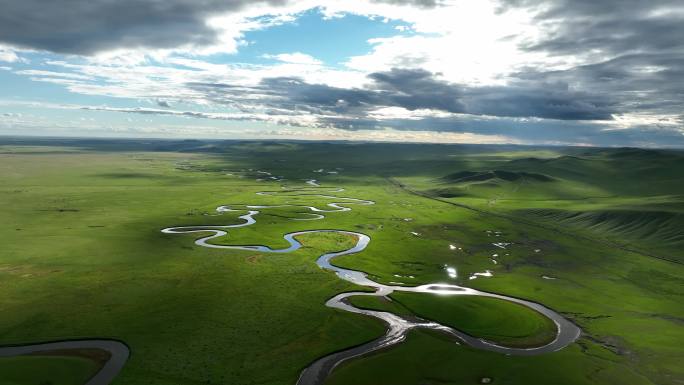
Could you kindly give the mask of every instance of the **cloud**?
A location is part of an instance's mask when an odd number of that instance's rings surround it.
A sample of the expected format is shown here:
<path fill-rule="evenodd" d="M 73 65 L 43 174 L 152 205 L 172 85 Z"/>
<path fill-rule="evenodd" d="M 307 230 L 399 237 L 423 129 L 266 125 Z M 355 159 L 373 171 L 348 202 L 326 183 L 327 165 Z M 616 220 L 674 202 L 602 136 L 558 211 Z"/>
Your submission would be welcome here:
<path fill-rule="evenodd" d="M 679 132 L 684 131 L 684 114 L 681 108 L 684 98 L 684 41 L 684 3 L 678 0 L 641 1 L 637 0 L 608 0 L 602 1 L 580 0 L 502 0 L 500 4 L 502 13 L 529 11 L 539 28 L 537 36 L 520 42 L 519 47 L 526 54 L 541 55 L 549 60 L 556 60 L 565 64 L 555 68 L 531 63 L 511 72 L 509 76 L 514 79 L 529 81 L 571 84 L 584 92 L 610 99 L 618 113 L 614 118 L 628 130 L 611 134 L 614 138 L 640 137 L 657 132 L 664 126 Z M 671 140 L 679 143 L 683 138 L 675 133 Z"/>
<path fill-rule="evenodd" d="M 254 122 L 267 123 L 268 130 L 276 132 L 272 137 L 294 137 L 302 139 L 387 140 L 409 141 L 503 143 L 528 143 L 554 145 L 638 146 L 645 147 L 684 147 L 684 132 L 678 129 L 682 121 L 664 122 L 660 125 L 647 122 L 643 125 L 630 124 L 627 128 L 621 128 L 612 121 L 591 121 L 528 119 L 502 117 L 498 118 L 457 114 L 434 114 L 425 111 L 401 112 L 399 108 L 377 110 L 367 115 L 336 115 L 294 114 L 275 110 L 258 112 L 241 111 L 229 112 L 186 111 L 166 109 L 71 105 L 0 100 L 0 108 L 45 108 L 145 115 L 151 117 L 144 119 L 150 124 L 138 128 L 160 133 L 160 127 L 165 126 L 165 136 L 191 135 L 200 133 L 192 131 L 191 127 L 199 127 L 183 120 L 170 125 L 151 120 L 153 116 L 168 116 L 183 119 L 201 119 L 213 122 L 243 122 L 250 125 Z M 241 125 L 231 125 L 222 130 L 223 126 L 210 124 L 216 135 L 226 135 L 234 137 L 262 137 L 258 130 L 253 132 Z M 49 119 L 29 120 L 24 119 L 21 124 L 34 127 L 46 127 L 52 125 L 65 126 L 64 123 L 53 123 Z M 0 126 L 10 127 L 18 125 L 16 118 L 0 121 Z M 97 126 L 89 125 L 95 131 Z"/>
<path fill-rule="evenodd" d="M 17 62 L 26 62 L 26 60 L 17 55 L 15 51 L 9 48 L 1 46 L 0 44 L 0 62 L 8 62 L 12 63 Z"/>
<path fill-rule="evenodd" d="M 93 80 L 93 77 L 75 73 L 58 72 L 54 71 L 38 70 L 19 70 L 14 73 L 21 75 L 25 75 L 34 77 L 38 79 L 51 78 L 56 78 L 78 80 Z"/>
<path fill-rule="evenodd" d="M 555 54 L 585 54 L 593 51 L 592 55 L 599 54 L 605 56 L 639 52 L 654 52 L 668 50 L 681 50 L 684 46 L 684 41 L 680 38 L 684 33 L 684 4 L 679 0 L 656 0 L 652 1 L 630 0 L 605 0 L 601 1 L 585 0 L 503 0 L 503 11 L 515 8 L 527 8 L 536 13 L 535 19 L 541 23 L 547 34 L 539 41 L 528 44 L 523 48 Z"/>
<path fill-rule="evenodd" d="M 86 55 L 121 49 L 177 49 L 181 47 L 204 47 L 225 43 L 236 45 L 244 29 L 254 28 L 255 23 L 269 23 L 269 19 L 249 22 L 244 18 L 272 15 L 277 23 L 276 17 L 325 5 L 320 2 L 304 0 L 168 0 L 160 1 L 138 0 L 92 0 L 85 2 L 78 0 L 45 1 L 37 0 L 9 0 L 3 2 L 0 18 L 0 42 L 25 49 L 42 50 L 60 53 Z M 438 0 L 373 0 L 374 3 L 411 6 L 426 9 L 438 7 L 442 2 Z M 255 9 L 260 11 L 237 15 L 241 12 Z"/>
<path fill-rule="evenodd" d="M 379 101 L 379 106 L 399 106 L 409 110 L 426 109 L 431 109 L 456 113 L 467 112 L 461 101 L 462 97 L 462 91 L 460 87 L 446 82 L 437 80 L 432 73 L 421 69 L 394 69 L 387 72 L 378 72 L 369 74 L 368 77 L 374 81 L 373 88 L 384 94 L 386 101 Z"/>
<path fill-rule="evenodd" d="M 248 6 L 271 5 L 281 5 L 285 0 L 170 0 L 158 1 L 136 0 L 93 0 L 86 2 L 78 0 L 46 1 L 36 0 L 4 0 L 0 16 L 0 41 L 18 47 L 73 54 L 88 54 L 121 48 L 174 48 L 185 45 L 204 46 L 216 43 L 220 38 L 220 31 L 206 23 L 210 17 L 242 10 Z"/>
<path fill-rule="evenodd" d="M 322 62 L 310 55 L 305 54 L 300 52 L 296 52 L 292 53 L 287 53 L 274 55 L 268 54 L 262 56 L 268 59 L 274 59 L 286 63 L 298 64 L 313 65 L 321 65 Z"/>
<path fill-rule="evenodd" d="M 617 112 L 614 104 L 607 95 L 595 95 L 588 93 L 569 90 L 566 83 L 546 83 L 532 86 L 521 85 L 501 86 L 494 87 L 468 88 L 467 93 L 467 112 L 473 114 L 504 117 L 531 117 L 561 120 L 611 120 L 613 114 Z"/>
<path fill-rule="evenodd" d="M 502 9 L 504 13 L 514 9 L 526 9 L 532 13 L 540 28 L 539 37 L 520 44 L 520 48 L 527 53 L 540 54 L 553 58 L 575 62 L 560 68 L 552 69 L 541 66 L 528 66 L 512 76 L 567 82 L 587 92 L 602 93 L 618 100 L 623 110 L 649 110 L 653 113 L 672 113 L 676 110 L 680 110 L 684 93 L 684 84 L 681 80 L 684 73 L 684 17 L 684 3 L 678 0 L 659 0 L 651 1 L 629 0 L 557 0 L 551 1 L 529 0 L 502 0 Z"/>
<path fill-rule="evenodd" d="M 667 129 L 650 126 L 627 129 L 616 129 L 599 122 L 524 120 L 508 118 L 473 118 L 461 115 L 455 115 L 440 117 L 429 117 L 417 120 L 401 118 L 391 118 L 379 121 L 373 118 L 334 116 L 304 119 L 300 116 L 282 115 L 259 113 L 213 113 L 190 111 L 163 110 L 146 108 L 116 108 L 100 106 L 60 106 L 59 108 L 76 108 L 93 111 L 101 111 L 148 115 L 162 115 L 201 119 L 236 121 L 266 122 L 278 126 L 284 126 L 301 129 L 297 133 L 303 138 L 334 139 L 380 140 L 441 141 L 447 138 L 454 142 L 507 143 L 529 143 L 555 145 L 635 146 L 646 147 L 681 147 L 684 143 L 684 133 L 677 130 Z M 286 127 L 278 130 L 280 137 L 289 131 Z M 356 134 L 344 134 L 345 130 Z"/>
<path fill-rule="evenodd" d="M 257 113 L 235 112 L 223 113 L 196 111 L 184 111 L 164 109 L 144 108 L 140 107 L 132 108 L 123 108 L 103 106 L 62 106 L 59 108 L 95 111 L 114 112 L 145 115 L 161 115 L 190 118 L 230 121 L 242 121 L 265 122 L 277 125 L 285 125 L 299 127 L 313 127 L 317 124 L 311 119 L 289 115 L 280 115 L 273 113 Z"/>
<path fill-rule="evenodd" d="M 676 53 L 669 53 L 655 56 L 648 54 L 634 54 L 624 55 L 601 62 L 573 67 L 565 70 L 545 71 L 538 69 L 526 70 L 515 74 L 516 77 L 530 81 L 551 83 L 555 82 L 570 83 L 586 92 L 605 98 L 609 98 L 613 101 L 615 110 L 621 113 L 646 113 L 653 116 L 664 115 L 683 114 L 681 107 L 683 102 L 684 86 L 684 55 Z"/>
<path fill-rule="evenodd" d="M 310 84 L 297 77 L 264 78 L 259 85 L 251 88 L 239 87 L 226 84 L 198 83 L 188 85 L 195 90 L 204 93 L 208 99 L 218 103 L 227 104 L 246 101 L 241 95 L 245 92 L 259 96 L 258 103 L 274 108 L 326 115 L 336 114 L 351 115 L 355 118 L 366 117 L 370 111 L 384 107 L 399 107 L 409 111 L 428 110 L 439 112 L 506 117 L 530 117 L 565 120 L 610 120 L 613 112 L 611 101 L 606 97 L 573 91 L 564 83 L 540 83 L 493 87 L 476 87 L 451 83 L 440 79 L 435 74 L 419 69 L 393 69 L 386 72 L 378 72 L 367 75 L 370 83 L 362 88 L 342 88 L 319 84 Z"/>
<path fill-rule="evenodd" d="M 134 106 L 139 99 L 157 104 L 158 109 L 109 109 L 104 111 L 240 122 L 255 121 L 319 130 L 406 130 L 500 135 L 512 140 L 557 143 L 682 143 L 684 87 L 684 11 L 681 1 L 506 0 L 458 1 L 347 0 L 343 2 L 323 2 L 316 0 L 267 0 L 256 2 L 237 0 L 93 1 L 88 3 L 66 0 L 73 7 L 29 0 L 11 0 L 0 15 L 0 45 L 0 55 L 17 61 L 17 47 L 90 55 L 84 58 L 62 55 L 33 68 L 13 72 L 33 80 L 61 84 L 73 93 L 124 98 Z M 245 31 L 286 23 L 296 24 L 303 11 L 317 8 L 323 21 L 349 14 L 364 16 L 380 22 L 397 19 L 409 31 L 397 31 L 395 36 L 368 37 L 369 50 L 331 68 L 316 58 L 319 53 L 303 46 L 261 56 L 274 61 L 231 64 L 232 56 L 204 56 L 214 52 L 236 52 Z M 189 111 L 171 110 L 171 106 L 185 105 Z"/>

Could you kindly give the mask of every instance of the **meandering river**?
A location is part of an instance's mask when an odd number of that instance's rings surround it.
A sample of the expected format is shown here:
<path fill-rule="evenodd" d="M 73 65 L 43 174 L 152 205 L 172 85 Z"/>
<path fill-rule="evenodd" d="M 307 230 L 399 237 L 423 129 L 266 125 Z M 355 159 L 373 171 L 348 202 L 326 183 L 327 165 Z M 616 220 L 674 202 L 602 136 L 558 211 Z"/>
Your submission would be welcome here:
<path fill-rule="evenodd" d="M 352 209 L 349 205 L 373 205 L 374 201 L 323 194 L 311 190 L 321 186 L 313 180 L 306 183 L 314 187 L 277 191 L 259 192 L 258 195 L 307 196 L 333 200 L 326 205 L 329 209 L 320 209 L 314 206 L 296 205 L 256 206 L 245 206 L 249 213 L 239 216 L 245 222 L 237 224 L 214 226 L 187 226 L 166 228 L 161 231 L 170 234 L 203 233 L 213 233 L 195 240 L 196 245 L 212 248 L 246 250 L 273 253 L 288 253 L 298 249 L 303 245 L 295 238 L 299 235 L 317 233 L 337 233 L 353 236 L 356 240 L 355 245 L 347 250 L 321 255 L 316 262 L 322 269 L 334 272 L 339 278 L 361 286 L 375 289 L 375 292 L 350 292 L 338 294 L 327 301 L 326 306 L 354 313 L 362 314 L 380 319 L 388 325 L 385 335 L 373 341 L 322 357 L 310 364 L 300 375 L 296 385 L 317 385 L 322 384 L 335 367 L 346 360 L 397 344 L 403 341 L 410 330 L 414 328 L 428 328 L 446 333 L 474 348 L 514 355 L 535 355 L 555 351 L 563 348 L 576 340 L 581 332 L 579 328 L 556 312 L 540 304 L 526 300 L 449 284 L 427 284 L 414 287 L 388 285 L 372 281 L 365 272 L 337 267 L 331 261 L 337 257 L 361 252 L 370 244 L 371 238 L 366 234 L 343 230 L 328 229 L 301 231 L 285 234 L 284 238 L 290 246 L 280 249 L 275 249 L 262 245 L 223 245 L 208 243 L 212 239 L 225 236 L 230 229 L 253 225 L 260 210 L 278 207 L 298 207 L 305 209 L 318 216 L 305 219 L 323 219 L 322 213 L 348 211 Z M 386 296 L 396 291 L 446 295 L 470 295 L 488 297 L 513 302 L 527 307 L 538 312 L 552 320 L 558 329 L 554 340 L 545 345 L 532 348 L 515 348 L 498 345 L 493 342 L 471 336 L 453 328 L 431 321 L 405 317 L 388 312 L 363 309 L 351 305 L 346 299 L 355 296 Z M 219 206 L 217 212 L 239 211 L 229 206 Z M 342 192 L 344 189 L 335 189 L 330 192 Z"/>
<path fill-rule="evenodd" d="M 130 354 L 129 349 L 124 343 L 115 340 L 93 339 L 78 340 L 59 341 L 17 346 L 8 346 L 0 348 L 0 357 L 11 357 L 27 355 L 34 355 L 49 354 L 56 351 L 66 351 L 71 350 L 94 349 L 101 350 L 109 353 L 109 359 L 99 370 L 96 374 L 87 381 L 85 385 L 105 385 L 110 384 L 119 373 L 125 364 Z"/>
<path fill-rule="evenodd" d="M 289 246 L 281 249 L 275 249 L 262 245 L 222 245 L 211 243 L 212 239 L 223 237 L 232 229 L 254 225 L 261 210 L 278 207 L 299 207 L 306 211 L 303 218 L 291 218 L 295 220 L 313 220 L 324 219 L 324 213 L 350 211 L 352 205 L 374 205 L 374 201 L 330 195 L 345 190 L 339 188 L 333 189 L 321 187 L 316 180 L 309 180 L 305 188 L 285 188 L 279 191 L 263 191 L 256 195 L 276 195 L 288 197 L 306 196 L 331 200 L 324 209 L 313 206 L 287 204 L 274 206 L 250 205 L 238 207 L 220 206 L 215 210 L 219 213 L 236 211 L 248 211 L 239 217 L 244 222 L 230 225 L 206 225 L 171 227 L 160 230 L 165 234 L 210 233 L 194 241 L 197 245 L 211 248 L 245 250 L 269 253 L 286 253 L 298 250 L 302 245 L 295 237 L 305 234 L 333 232 L 353 236 L 356 240 L 355 245 L 347 250 L 321 255 L 316 262 L 320 268 L 334 272 L 339 278 L 367 288 L 373 288 L 375 292 L 349 292 L 339 294 L 329 299 L 325 306 L 377 318 L 387 323 L 387 332 L 376 340 L 319 358 L 304 369 L 296 385 L 321 385 L 335 367 L 345 361 L 402 342 L 412 328 L 428 328 L 446 333 L 474 348 L 513 355 L 535 355 L 559 350 L 576 340 L 581 332 L 578 327 L 554 311 L 540 304 L 522 299 L 481 291 L 466 287 L 439 283 L 422 285 L 414 287 L 388 285 L 372 281 L 365 272 L 336 267 L 333 262 L 335 257 L 363 252 L 372 240 L 367 234 L 343 230 L 327 229 L 294 232 L 283 235 Z M 494 298 L 520 304 L 538 312 L 552 320 L 558 329 L 554 340 L 543 346 L 531 348 L 514 348 L 498 345 L 493 342 L 471 336 L 453 328 L 432 321 L 406 317 L 383 311 L 377 311 L 358 308 L 350 304 L 347 299 L 354 296 L 386 296 L 396 291 L 446 295 L 470 295 Z M 129 355 L 129 349 L 124 343 L 111 340 L 85 339 L 81 340 L 52 342 L 28 345 L 0 347 L 0 357 L 8 357 L 44 353 L 57 350 L 82 349 L 99 349 L 109 352 L 110 358 L 95 376 L 90 379 L 86 385 L 108 385 L 123 367 Z"/>

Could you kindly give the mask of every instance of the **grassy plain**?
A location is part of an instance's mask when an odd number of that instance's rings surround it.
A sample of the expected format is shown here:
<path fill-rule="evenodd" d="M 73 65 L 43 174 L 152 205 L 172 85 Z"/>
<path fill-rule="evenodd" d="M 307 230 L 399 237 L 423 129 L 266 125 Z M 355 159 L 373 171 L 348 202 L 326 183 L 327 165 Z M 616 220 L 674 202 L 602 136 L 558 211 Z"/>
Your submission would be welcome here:
<path fill-rule="evenodd" d="M 340 292 L 359 289 L 317 268 L 313 260 L 323 252 L 344 249 L 352 240 L 331 234 L 303 236 L 304 249 L 285 255 L 201 248 L 193 244 L 194 235 L 165 235 L 159 229 L 179 225 L 239 223 L 239 212 L 213 216 L 216 205 L 297 203 L 322 207 L 330 198 L 258 196 L 254 192 L 280 189 L 281 184 L 304 187 L 304 179 L 317 179 L 324 186 L 343 186 L 347 191 L 333 195 L 375 200 L 374 206 L 354 206 L 351 212 L 330 213 L 321 221 L 290 221 L 302 210 L 289 208 L 263 210 L 256 225 L 233 230 L 221 243 L 284 246 L 283 233 L 311 229 L 343 229 L 364 232 L 373 238 L 364 253 L 342 257 L 337 264 L 366 271 L 380 282 L 401 281 L 408 285 L 449 282 L 541 302 L 576 322 L 585 331 L 579 342 L 557 353 L 532 357 L 510 357 L 469 349 L 434 333 L 414 332 L 402 346 L 339 366 L 329 384 L 404 384 L 478 383 L 483 376 L 507 384 L 678 384 L 684 381 L 684 332 L 682 234 L 684 158 L 680 152 L 621 149 L 535 148 L 508 146 L 481 146 L 166 141 L 5 140 L 0 149 L 0 199 L 2 211 L 0 275 L 0 345 L 88 337 L 120 339 L 130 345 L 133 355 L 114 384 L 293 384 L 302 368 L 319 356 L 376 338 L 385 327 L 375 320 L 326 308 L 324 300 Z M 492 312 L 493 305 L 394 295 L 396 309 L 433 317 L 486 337 L 528 341 L 549 331 L 527 309 L 507 306 Z M 75 383 L 82 366 L 64 363 L 68 369 L 54 383 Z M 32 384 L 31 376 L 53 361 L 14 375 L 12 384 Z M 258 170 L 286 178 L 284 182 L 265 180 Z M 444 265 L 457 268 L 457 279 L 448 278 Z M 472 274 L 488 270 L 494 276 L 469 279 Z M 21 366 L 0 358 L 0 369 Z M 512 243 L 501 248 L 492 243 Z"/>
<path fill-rule="evenodd" d="M 97 372 L 98 366 L 92 361 L 84 358 L 64 356 L 39 356 L 29 355 L 27 356 L 13 357 L 0 359 L 0 372 L 2 376 L 0 379 L 0 385 L 60 385 L 83 384 Z"/>
<path fill-rule="evenodd" d="M 350 301 L 354 305 L 362 308 L 389 311 L 396 314 L 413 315 L 438 322 L 444 325 L 450 326 L 473 336 L 486 339 L 502 345 L 514 347 L 530 347 L 541 346 L 552 341 L 555 336 L 556 328 L 552 321 L 529 309 L 510 302 L 489 298 L 473 296 L 457 296 L 457 297 L 396 292 L 390 296 L 391 303 L 383 298 L 366 296 L 352 297 Z"/>

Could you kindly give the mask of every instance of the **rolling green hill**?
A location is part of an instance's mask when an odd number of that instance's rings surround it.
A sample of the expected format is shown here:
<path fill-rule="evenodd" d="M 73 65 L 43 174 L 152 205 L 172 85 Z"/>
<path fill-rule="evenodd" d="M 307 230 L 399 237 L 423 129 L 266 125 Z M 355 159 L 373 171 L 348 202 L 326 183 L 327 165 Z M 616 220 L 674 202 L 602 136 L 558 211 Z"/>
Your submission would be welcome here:
<path fill-rule="evenodd" d="M 438 178 L 432 183 L 422 182 L 422 189 L 429 195 L 551 226 L 558 227 L 637 248 L 653 254 L 684 261 L 681 251 L 684 241 L 682 229 L 684 222 L 684 155 L 678 151 L 620 148 L 616 149 L 567 149 L 563 155 L 539 157 L 532 156 L 520 157 L 507 156 L 491 158 L 484 162 L 478 162 L 480 167 L 454 171 Z"/>
<path fill-rule="evenodd" d="M 606 237 L 625 244 L 633 244 L 648 248 L 653 248 L 657 250 L 681 250 L 684 244 L 684 213 L 665 211 L 623 210 L 616 209 L 610 210 L 600 210 L 578 211 L 551 209 L 516 210 L 516 213 L 530 218 L 560 225 Z"/>

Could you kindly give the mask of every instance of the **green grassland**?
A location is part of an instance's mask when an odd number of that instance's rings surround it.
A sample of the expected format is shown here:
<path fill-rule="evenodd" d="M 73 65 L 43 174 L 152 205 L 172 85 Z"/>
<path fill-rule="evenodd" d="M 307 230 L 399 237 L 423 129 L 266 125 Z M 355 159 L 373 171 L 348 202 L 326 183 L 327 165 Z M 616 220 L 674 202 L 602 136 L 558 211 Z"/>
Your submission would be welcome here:
<path fill-rule="evenodd" d="M 350 362 L 332 375 L 327 384 L 334 385 L 353 384 L 366 385 L 421 384 L 435 385 L 450 384 L 482 384 L 484 379 L 490 379 L 490 383 L 521 385 L 536 384 L 581 385 L 598 384 L 651 384 L 648 380 L 620 362 L 616 362 L 603 350 L 594 346 L 573 345 L 557 353 L 536 357 L 507 356 L 488 352 L 472 350 L 455 344 L 451 341 L 424 331 L 413 331 L 405 343 L 393 349 L 391 353 L 376 354 L 361 360 Z"/>
<path fill-rule="evenodd" d="M 0 359 L 0 372 L 2 375 L 0 379 L 0 385 L 60 385 L 83 384 L 97 371 L 98 367 L 93 361 L 84 358 L 64 356 L 42 356 L 28 355 L 24 356 L 7 358 Z"/>
<path fill-rule="evenodd" d="M 680 230 L 684 224 L 682 185 L 684 181 L 684 155 L 680 152 L 660 150 L 621 149 L 607 150 L 584 150 L 574 149 L 550 158 L 529 154 L 522 158 L 506 153 L 502 156 L 470 157 L 476 160 L 468 169 L 436 178 L 414 178 L 414 186 L 439 199 L 445 199 L 550 225 L 557 225 L 581 234 L 603 239 L 650 254 L 683 262 L 684 233 Z"/>
<path fill-rule="evenodd" d="M 279 191 L 282 183 L 305 188 L 304 179 L 317 179 L 324 186 L 341 186 L 347 190 L 333 195 L 375 200 L 375 206 L 354 206 L 351 212 L 329 213 L 320 221 L 291 221 L 304 210 L 293 208 L 267 209 L 257 216 L 257 225 L 236 229 L 217 243 L 286 246 L 283 233 L 312 229 L 342 229 L 366 233 L 373 238 L 365 252 L 341 257 L 336 264 L 368 272 L 377 282 L 401 281 L 407 285 L 448 282 L 543 303 L 577 323 L 585 332 L 578 342 L 561 351 L 541 356 L 515 357 L 473 350 L 433 332 L 414 331 L 403 345 L 340 365 L 329 380 L 329 384 L 415 384 L 478 383 L 483 376 L 506 384 L 680 384 L 684 379 L 684 333 L 682 232 L 684 157 L 680 152 L 625 149 L 550 148 L 487 146 L 167 141 L 42 140 L 3 139 L 0 143 L 0 201 L 3 206 L 0 231 L 0 345 L 80 338 L 114 338 L 127 342 L 133 354 L 114 384 L 294 384 L 300 371 L 317 357 L 381 336 L 385 327 L 376 320 L 324 307 L 325 300 L 338 293 L 360 289 L 318 268 L 314 262 L 319 254 L 348 247 L 353 240 L 332 233 L 301 236 L 305 247 L 293 253 L 276 255 L 248 251 L 207 249 L 192 244 L 197 235 L 164 235 L 159 230 L 168 226 L 240 223 L 241 211 L 214 215 L 218 205 L 306 204 L 321 207 L 334 200 L 318 197 L 257 196 L 256 191 Z M 478 336 L 513 344 L 532 345 L 547 338 L 550 325 L 525 308 L 494 300 L 401 293 L 392 295 L 392 302 L 360 297 L 352 298 L 358 305 L 432 318 Z M 30 384 L 42 372 L 54 373 L 54 384 L 79 384 L 88 366 L 69 357 L 40 357 L 40 363 L 28 364 L 33 358 L 0 359 L 0 371 L 13 367 L 11 384 Z M 258 169 L 286 178 L 286 182 L 259 180 Z M 458 277 L 449 279 L 444 265 L 457 267 Z M 489 269 L 494 277 L 468 278 Z M 502 249 L 492 243 L 513 243 Z"/>
<path fill-rule="evenodd" d="M 468 334 L 507 346 L 524 348 L 529 347 L 541 346 L 552 341 L 555 336 L 556 328 L 552 321 L 527 308 L 509 302 L 491 298 L 472 296 L 456 296 L 456 297 L 397 292 L 392 294 L 390 302 L 383 298 L 366 296 L 352 297 L 350 302 L 360 308 L 389 311 L 396 314 L 413 315 L 438 322 L 455 328 Z"/>

